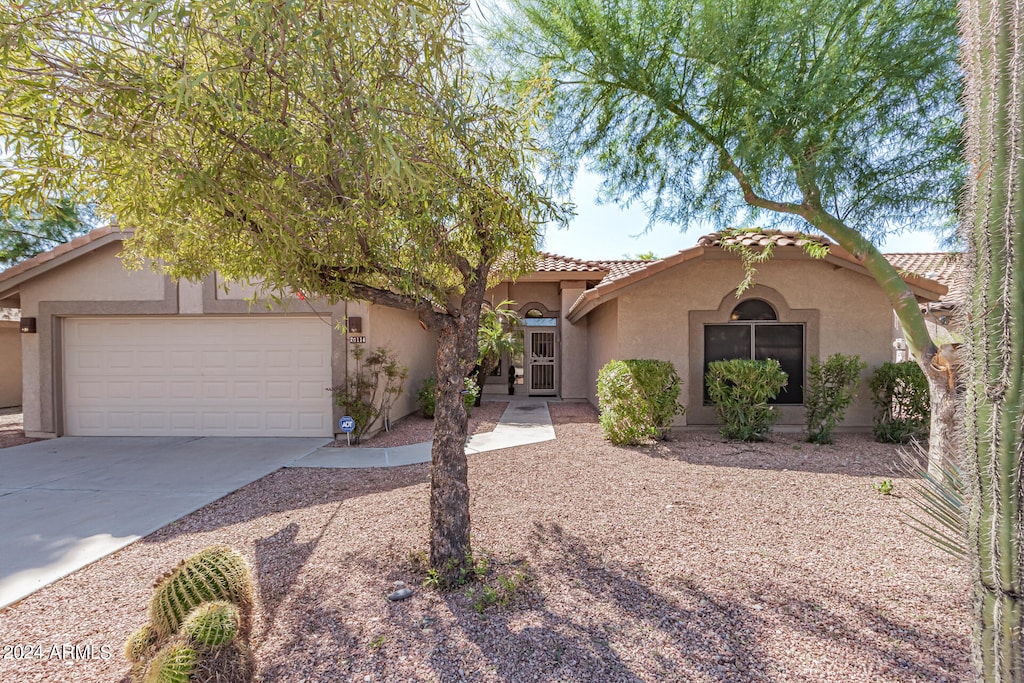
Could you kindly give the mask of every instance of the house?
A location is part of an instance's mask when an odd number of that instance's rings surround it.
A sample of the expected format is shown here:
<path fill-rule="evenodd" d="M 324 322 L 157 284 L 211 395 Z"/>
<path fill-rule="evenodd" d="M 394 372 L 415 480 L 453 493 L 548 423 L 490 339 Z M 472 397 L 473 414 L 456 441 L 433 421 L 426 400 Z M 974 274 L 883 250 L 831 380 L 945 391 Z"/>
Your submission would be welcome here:
<path fill-rule="evenodd" d="M 33 321 L 35 331 L 21 334 L 25 424 L 29 435 L 333 435 L 339 415 L 324 387 L 342 382 L 352 367 L 351 345 L 390 346 L 410 369 L 408 389 L 393 411 L 396 418 L 413 410 L 412 397 L 420 382 L 433 371 L 436 342 L 411 313 L 356 301 L 332 305 L 295 298 L 275 307 L 251 303 L 254 289 L 222 282 L 214 275 L 200 283 L 176 282 L 153 271 L 126 271 L 116 257 L 125 233 L 105 227 L 0 273 L 0 306 L 21 307 L 23 321 Z M 541 253 L 535 272 L 489 290 L 491 303 L 512 299 L 524 322 L 524 355 L 504 360 L 485 392 L 506 395 L 511 381 L 515 394 L 596 401 L 596 374 L 610 359 L 653 358 L 672 361 L 685 382 L 682 399 L 688 408 L 678 425 L 712 425 L 716 417 L 704 400 L 702 377 L 709 361 L 738 356 L 778 358 L 791 379 L 779 402 L 781 424 L 803 424 L 803 382 L 811 357 L 837 353 L 856 354 L 873 367 L 893 357 L 892 307 L 856 258 L 833 244 L 824 259 L 809 258 L 801 245 L 809 237 L 793 233 L 762 233 L 742 238 L 752 247 L 773 245 L 774 257 L 758 266 L 755 284 L 738 298 L 735 291 L 744 274 L 739 256 L 721 247 L 735 237 L 707 236 L 693 247 L 656 261 L 589 261 Z M 935 280 L 909 273 L 904 277 L 923 305 L 940 302 L 948 289 Z M 864 390 L 847 415 L 846 427 L 871 425 L 871 401 Z"/>
<path fill-rule="evenodd" d="M 893 359 L 893 312 L 879 286 L 854 256 L 827 240 L 795 233 L 767 232 L 732 237 L 715 234 L 701 238 L 696 246 L 657 261 L 583 261 L 543 254 L 536 272 L 513 283 L 504 283 L 493 292 L 493 300 L 515 299 L 525 320 L 525 393 L 558 395 L 565 399 L 585 399 L 596 404 L 596 379 L 599 369 L 611 359 L 648 358 L 672 361 L 684 382 L 682 400 L 688 409 L 676 425 L 716 425 L 714 410 L 705 401 L 703 377 L 709 362 L 732 357 L 777 358 L 789 376 L 789 384 L 778 398 L 779 424 L 804 425 L 803 384 L 812 355 L 823 358 L 833 353 L 856 354 L 871 367 Z M 739 255 L 722 247 L 731 241 L 751 247 L 773 246 L 773 258 L 758 265 L 754 284 L 737 299 L 736 288 L 745 275 Z M 907 271 L 904 277 L 921 304 L 938 303 L 947 292 L 946 285 Z M 870 397 L 864 389 L 847 414 L 844 427 L 868 427 L 873 423 Z M 809 257 L 801 244 L 809 238 L 830 246 L 828 255 L 820 260 Z"/>
<path fill-rule="evenodd" d="M 352 345 L 390 346 L 409 369 L 411 387 L 433 372 L 436 344 L 434 334 L 422 330 L 414 313 L 358 302 L 343 302 L 333 306 L 296 297 L 279 305 L 251 304 L 252 287 L 227 285 L 213 275 L 201 282 L 175 281 L 152 270 L 126 271 L 117 257 L 125 232 L 103 227 L 0 272 L 0 306 L 20 307 L 22 324 L 34 331 L 20 334 L 25 430 L 28 436 L 91 435 L 196 435 L 333 436 L 341 416 L 326 388 L 341 383 L 355 362 L 349 352 Z M 394 408 L 396 417 L 414 410 L 413 390 L 402 396 Z"/>

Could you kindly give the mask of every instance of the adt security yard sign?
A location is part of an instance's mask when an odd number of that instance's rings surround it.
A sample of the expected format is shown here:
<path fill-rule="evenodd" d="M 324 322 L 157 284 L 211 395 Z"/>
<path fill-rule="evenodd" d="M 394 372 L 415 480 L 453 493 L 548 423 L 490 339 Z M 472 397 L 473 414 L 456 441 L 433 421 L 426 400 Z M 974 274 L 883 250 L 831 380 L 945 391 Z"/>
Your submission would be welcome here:
<path fill-rule="evenodd" d="M 339 421 L 339 428 L 341 432 L 346 434 L 348 444 L 350 445 L 350 435 L 354 430 L 356 426 L 355 420 L 350 416 L 343 416 Z"/>

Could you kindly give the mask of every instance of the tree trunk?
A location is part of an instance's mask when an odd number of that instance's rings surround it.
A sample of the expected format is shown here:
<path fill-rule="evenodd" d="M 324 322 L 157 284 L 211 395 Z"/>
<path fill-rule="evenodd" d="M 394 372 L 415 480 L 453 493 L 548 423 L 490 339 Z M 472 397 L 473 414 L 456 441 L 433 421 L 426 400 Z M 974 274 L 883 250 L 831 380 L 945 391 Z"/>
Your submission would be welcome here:
<path fill-rule="evenodd" d="M 930 402 L 930 424 L 928 444 L 928 473 L 937 481 L 943 481 L 943 463 L 963 452 L 958 446 L 957 419 L 958 404 L 953 367 L 942 369 L 934 364 L 936 356 L 934 354 L 928 362 L 919 363 L 928 379 Z M 958 458 L 955 463 L 959 466 L 963 464 Z"/>
<path fill-rule="evenodd" d="M 913 292 L 892 265 L 873 244 L 862 235 L 820 208 L 804 214 L 804 218 L 856 257 L 879 284 L 892 306 L 903 327 L 911 353 L 924 372 L 928 381 L 931 409 L 928 457 L 928 471 L 940 481 L 943 462 L 955 453 L 955 427 L 956 403 L 954 365 L 933 342 L 926 326 L 924 316 Z"/>
<path fill-rule="evenodd" d="M 458 330 L 456 321 L 445 321 L 438 338 L 436 403 L 435 408 L 435 428 L 432 450 L 430 513 L 430 565 L 438 573 L 443 587 L 455 586 L 471 560 L 468 464 L 465 448 L 468 429 L 468 420 L 463 400 L 465 365 L 458 355 Z"/>
<path fill-rule="evenodd" d="M 1008 0 L 961 0 L 962 59 L 965 74 L 966 154 L 971 167 L 965 199 L 965 232 L 970 290 L 970 312 L 967 318 L 966 366 L 970 374 L 964 405 L 969 550 L 974 589 L 973 657 L 977 680 L 998 683 L 1024 681 L 1024 583 L 1020 568 L 1024 542 L 1024 491 L 1022 418 L 1024 414 L 1024 198 L 1024 140 L 1021 126 L 1024 113 L 1024 21 L 1019 3 Z"/>
<path fill-rule="evenodd" d="M 435 410 L 435 427 L 432 452 L 430 508 L 430 566 L 437 574 L 442 588 L 453 588 L 465 579 L 473 561 L 470 539 L 470 522 L 468 464 L 465 448 L 468 434 L 468 419 L 462 393 L 465 387 L 465 378 L 476 362 L 478 353 L 477 340 L 480 311 L 487 279 L 487 265 L 481 265 L 466 287 L 466 292 L 461 301 L 448 304 L 452 313 L 442 317 L 439 331 L 436 367 L 437 380 Z"/>

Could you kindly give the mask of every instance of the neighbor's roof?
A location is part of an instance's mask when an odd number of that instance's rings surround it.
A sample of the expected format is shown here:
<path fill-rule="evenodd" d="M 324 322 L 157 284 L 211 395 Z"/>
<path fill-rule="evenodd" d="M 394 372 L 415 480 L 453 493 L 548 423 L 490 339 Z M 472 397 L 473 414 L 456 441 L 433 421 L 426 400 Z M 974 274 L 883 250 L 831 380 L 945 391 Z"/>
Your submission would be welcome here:
<path fill-rule="evenodd" d="M 963 259 L 961 254 L 945 252 L 930 252 L 926 253 L 893 253 L 884 255 L 901 273 L 910 273 L 934 280 L 946 286 L 949 291 L 939 299 L 940 306 L 951 307 L 965 302 L 967 294 L 964 273 L 961 267 Z"/>
<path fill-rule="evenodd" d="M 598 285 L 585 291 L 572 305 L 567 316 L 571 322 L 575 322 L 601 304 L 618 296 L 626 289 L 664 270 L 701 256 L 711 249 L 719 249 L 726 245 L 735 244 L 751 247 L 764 247 L 770 245 L 774 247 L 800 249 L 809 242 L 815 242 L 828 247 L 827 261 L 869 276 L 866 270 L 857 258 L 838 245 L 821 236 L 785 231 L 770 231 L 766 230 L 732 234 L 726 233 L 714 233 L 701 237 L 695 246 L 664 258 L 653 261 L 628 261 L 606 262 L 609 273 Z M 946 285 L 933 279 L 924 277 L 913 272 L 906 272 L 903 277 L 917 297 L 936 302 L 948 291 Z"/>

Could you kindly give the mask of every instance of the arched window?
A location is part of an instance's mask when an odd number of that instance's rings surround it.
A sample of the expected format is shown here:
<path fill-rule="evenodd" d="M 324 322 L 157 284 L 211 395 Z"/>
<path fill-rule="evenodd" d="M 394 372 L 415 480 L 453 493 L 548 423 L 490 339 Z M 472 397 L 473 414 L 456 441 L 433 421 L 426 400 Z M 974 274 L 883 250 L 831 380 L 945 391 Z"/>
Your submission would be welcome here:
<path fill-rule="evenodd" d="M 776 310 L 766 301 L 759 299 L 747 299 L 736 305 L 729 316 L 729 322 L 724 324 L 705 324 L 704 329 L 704 372 L 706 376 L 709 362 L 739 358 L 759 360 L 776 359 L 788 376 L 788 384 L 771 403 L 780 404 L 803 404 L 803 375 L 805 340 L 804 324 L 792 324 L 779 322 Z M 705 385 L 704 402 L 709 403 Z"/>
<path fill-rule="evenodd" d="M 773 307 L 768 303 L 759 299 L 750 299 L 739 303 L 733 310 L 729 320 L 736 321 L 757 321 L 778 320 L 777 315 Z"/>

